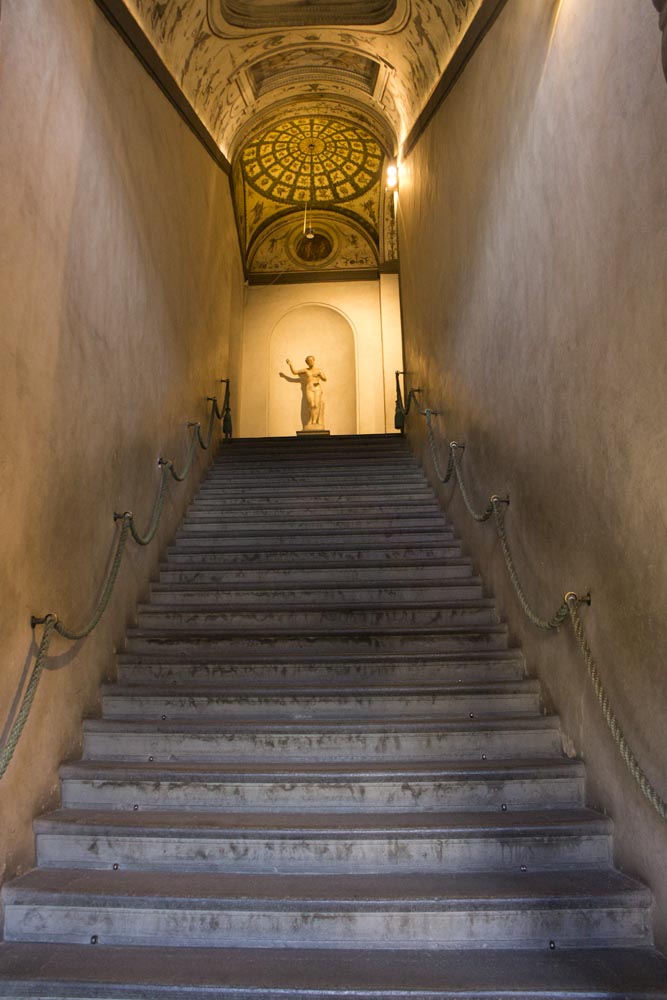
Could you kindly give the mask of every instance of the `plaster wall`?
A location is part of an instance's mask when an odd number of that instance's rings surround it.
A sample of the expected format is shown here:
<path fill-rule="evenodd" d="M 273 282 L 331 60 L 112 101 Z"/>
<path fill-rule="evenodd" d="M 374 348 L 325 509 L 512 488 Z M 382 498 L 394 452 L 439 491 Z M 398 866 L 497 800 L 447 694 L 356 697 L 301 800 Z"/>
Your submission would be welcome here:
<path fill-rule="evenodd" d="M 30 615 L 56 611 L 67 626 L 82 627 L 93 611 L 117 536 L 112 512 L 133 509 L 142 530 L 147 525 L 158 485 L 157 456 L 172 458 L 182 467 L 190 435 L 187 420 L 207 420 L 206 396 L 221 391 L 217 380 L 229 373 L 231 345 L 238 343 L 243 283 L 227 178 L 215 165 L 91 0 L 3 0 L 0 17 L 0 326 L 4 364 L 0 400 L 2 467 L 0 478 L 0 729 L 34 662 Z M 79 751 L 81 716 L 98 711 L 99 679 L 114 675 L 114 657 L 155 566 L 210 455 L 201 452 L 185 485 L 172 484 L 157 539 L 145 550 L 130 542 L 110 609 L 91 638 L 76 645 L 57 638 L 14 760 L 0 784 L 0 880 L 32 862 L 32 816 L 58 800 L 57 764 Z"/>
<path fill-rule="evenodd" d="M 332 433 L 382 433 L 393 430 L 393 371 L 403 365 L 397 276 L 390 275 L 395 280 L 385 285 L 378 281 L 329 282 L 247 287 L 242 348 L 239 434 L 246 437 L 291 435 L 301 428 L 300 415 L 301 398 L 300 389 L 281 378 L 280 372 L 290 374 L 284 359 L 289 357 L 296 369 L 304 367 L 305 355 L 312 354 L 327 376 L 324 392 L 326 409 L 325 424 Z"/>
<path fill-rule="evenodd" d="M 478 505 L 484 507 L 491 492 L 509 492 L 508 531 L 517 567 L 533 606 L 542 614 L 552 614 L 567 590 L 592 591 L 593 605 L 582 612 L 599 669 L 614 709 L 644 768 L 662 796 L 667 798 L 666 680 L 667 498 L 667 309 L 667 99 L 654 6 L 647 0 L 510 0 L 403 166 L 399 201 L 407 381 L 425 389 L 420 399 L 439 413 L 433 422 L 439 442 L 465 441 L 464 474 Z M 468 517 L 459 495 L 449 485 L 439 490 L 471 553 L 491 584 L 517 643 L 525 650 L 528 670 L 541 676 L 546 703 L 561 712 L 567 750 L 587 760 L 589 801 L 614 817 L 617 862 L 649 883 L 655 895 L 655 933 L 660 947 L 667 948 L 667 827 L 639 793 L 606 728 L 568 623 L 555 634 L 542 634 L 526 623 L 508 580 L 493 523 L 479 526 Z M 434 479 L 423 419 L 409 417 L 409 435 Z"/>

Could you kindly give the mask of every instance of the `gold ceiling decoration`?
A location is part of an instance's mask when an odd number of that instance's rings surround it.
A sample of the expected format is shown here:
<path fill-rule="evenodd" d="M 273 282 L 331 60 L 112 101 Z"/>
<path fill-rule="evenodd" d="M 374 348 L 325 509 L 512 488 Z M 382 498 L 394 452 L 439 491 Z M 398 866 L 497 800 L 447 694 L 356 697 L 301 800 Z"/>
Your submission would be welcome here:
<path fill-rule="evenodd" d="M 303 117 L 284 121 L 264 131 L 244 148 L 241 158 L 243 175 L 247 185 L 260 195 L 282 203 L 295 205 L 310 203 L 320 205 L 346 202 L 365 194 L 379 181 L 382 169 L 383 153 L 378 143 L 369 132 L 338 119 L 322 117 Z"/>

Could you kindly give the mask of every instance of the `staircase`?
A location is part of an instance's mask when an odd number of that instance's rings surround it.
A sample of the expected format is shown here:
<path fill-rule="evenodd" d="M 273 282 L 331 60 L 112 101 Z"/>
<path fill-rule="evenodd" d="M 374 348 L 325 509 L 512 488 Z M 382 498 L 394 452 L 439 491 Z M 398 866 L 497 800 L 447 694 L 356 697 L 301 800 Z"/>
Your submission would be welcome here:
<path fill-rule="evenodd" d="M 228 442 L 193 503 L 118 659 L 118 682 L 104 690 L 102 718 L 86 721 L 83 760 L 62 767 L 62 808 L 36 821 L 38 868 L 4 887 L 5 941 L 0 947 L 0 997 L 19 998 L 287 1000 L 393 1000 L 667 998 L 667 962 L 652 949 L 648 889 L 612 868 L 610 820 L 584 806 L 584 765 L 563 755 L 558 719 L 541 712 L 539 684 L 525 675 L 524 665 L 426 482 L 399 436 Z"/>

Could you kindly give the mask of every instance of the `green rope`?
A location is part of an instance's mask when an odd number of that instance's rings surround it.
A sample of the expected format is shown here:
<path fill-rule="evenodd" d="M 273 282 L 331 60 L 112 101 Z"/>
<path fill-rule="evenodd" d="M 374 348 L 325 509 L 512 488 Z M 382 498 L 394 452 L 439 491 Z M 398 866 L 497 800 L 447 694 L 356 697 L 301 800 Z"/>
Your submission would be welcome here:
<path fill-rule="evenodd" d="M 50 613 L 43 618 L 32 618 L 32 626 L 44 623 L 44 630 L 33 670 L 18 712 L 0 753 L 0 780 L 6 772 L 28 718 L 46 662 L 51 639 L 54 632 L 71 641 L 78 641 L 89 636 L 99 623 L 109 604 L 116 582 L 129 535 L 141 546 L 147 546 L 156 535 L 164 508 L 170 476 L 178 482 L 183 482 L 191 470 L 198 443 L 204 451 L 210 447 L 216 418 L 223 421 L 223 431 L 227 420 L 231 436 L 231 414 L 229 404 L 229 380 L 222 380 L 228 382 L 222 409 L 218 407 L 217 397 L 208 397 L 207 401 L 213 404 L 205 438 L 202 432 L 200 423 L 192 423 L 193 431 L 183 472 L 178 473 L 170 460 L 160 459 L 160 483 L 146 532 L 142 534 L 135 525 L 134 515 L 128 511 L 120 515 L 115 513 L 114 520 L 122 522 L 113 560 L 99 599 L 90 619 L 84 627 L 78 630 L 68 628 L 60 622 L 57 615 Z"/>

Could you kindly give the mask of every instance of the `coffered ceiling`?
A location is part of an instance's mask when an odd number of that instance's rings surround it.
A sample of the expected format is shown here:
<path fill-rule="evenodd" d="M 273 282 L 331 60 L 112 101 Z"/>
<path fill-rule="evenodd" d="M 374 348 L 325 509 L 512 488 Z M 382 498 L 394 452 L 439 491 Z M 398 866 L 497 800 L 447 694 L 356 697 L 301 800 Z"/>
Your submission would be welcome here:
<path fill-rule="evenodd" d="M 322 261 L 364 260 L 377 267 L 395 250 L 395 239 L 385 229 L 394 224 L 382 181 L 385 162 L 394 158 L 466 37 L 480 9 L 494 0 L 121 0 L 177 83 L 182 95 L 233 168 L 233 182 L 241 239 L 247 263 L 260 259 L 270 272 L 268 246 L 289 270 L 322 266 Z M 316 255 L 310 247 L 304 261 L 298 252 L 299 221 L 308 205 L 329 232 Z"/>

